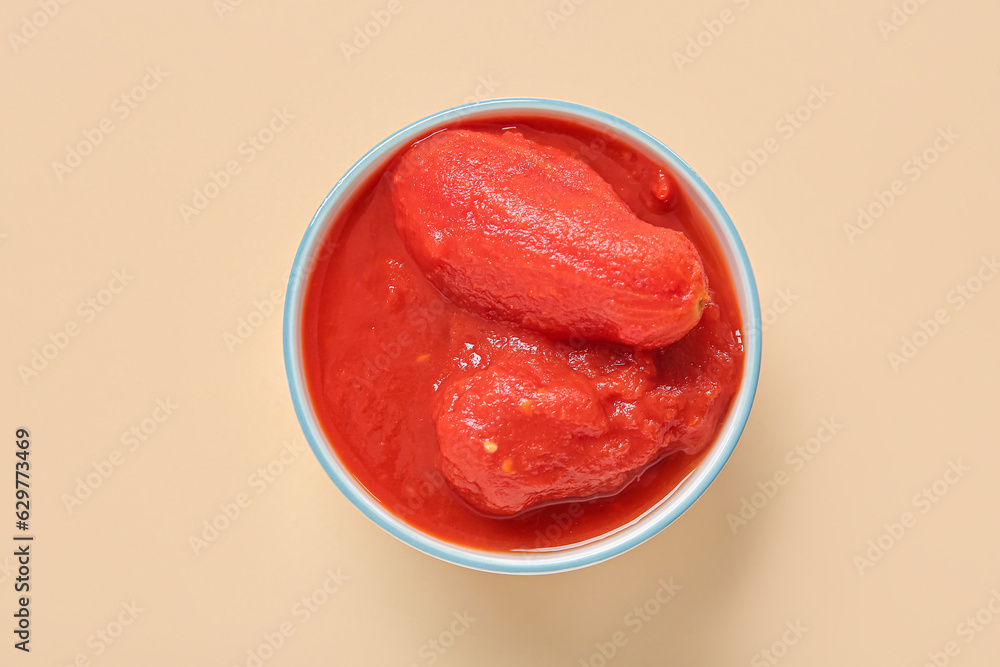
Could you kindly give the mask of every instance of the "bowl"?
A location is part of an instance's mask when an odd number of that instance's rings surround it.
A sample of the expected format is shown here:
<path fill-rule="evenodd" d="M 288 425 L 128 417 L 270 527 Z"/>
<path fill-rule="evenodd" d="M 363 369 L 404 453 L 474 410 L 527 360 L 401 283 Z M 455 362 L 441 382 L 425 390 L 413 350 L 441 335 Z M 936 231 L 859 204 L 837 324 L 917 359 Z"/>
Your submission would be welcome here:
<path fill-rule="evenodd" d="M 291 270 L 284 308 L 283 338 L 285 365 L 293 404 L 304 434 L 321 465 L 343 494 L 378 526 L 410 546 L 447 562 L 485 572 L 515 574 L 541 574 L 568 571 L 602 562 L 628 551 L 656 535 L 689 508 L 708 488 L 732 453 L 742 433 L 752 405 L 759 374 L 761 343 L 761 319 L 757 291 L 748 257 L 732 221 L 706 183 L 673 151 L 645 131 L 608 113 L 577 104 L 547 99 L 519 98 L 475 102 L 437 113 L 411 124 L 382 141 L 353 165 L 328 193 L 306 229 Z M 677 486 L 639 516 L 592 539 L 567 546 L 516 551 L 493 551 L 452 543 L 418 529 L 384 507 L 347 469 L 321 427 L 306 384 L 302 338 L 303 307 L 306 283 L 325 237 L 336 224 L 355 191 L 386 165 L 399 150 L 435 130 L 461 122 L 507 116 L 563 119 L 625 141 L 667 167 L 707 222 L 729 270 L 742 321 L 744 356 L 741 380 L 726 417 L 702 459 Z"/>

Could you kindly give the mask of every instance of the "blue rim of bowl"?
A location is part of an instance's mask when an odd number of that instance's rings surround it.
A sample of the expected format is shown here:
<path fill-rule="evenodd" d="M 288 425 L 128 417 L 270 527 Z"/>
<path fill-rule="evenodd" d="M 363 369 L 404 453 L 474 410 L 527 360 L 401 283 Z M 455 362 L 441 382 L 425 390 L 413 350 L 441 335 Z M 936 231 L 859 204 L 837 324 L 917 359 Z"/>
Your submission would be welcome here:
<path fill-rule="evenodd" d="M 748 419 L 758 383 L 761 352 L 761 315 L 755 280 L 745 248 L 731 220 L 717 197 L 692 168 L 663 143 L 643 130 L 611 114 L 579 104 L 543 98 L 506 98 L 469 103 L 430 115 L 399 130 L 371 149 L 338 180 L 321 204 L 306 229 L 292 265 L 284 306 L 283 343 L 286 372 L 296 415 L 314 454 L 337 487 L 357 508 L 388 533 L 420 551 L 450 563 L 485 572 L 512 574 L 542 574 L 563 572 L 594 565 L 637 547 L 682 515 L 713 482 L 733 452 Z M 433 131 L 457 123 L 506 115 L 560 117 L 592 127 L 624 140 L 666 164 L 710 224 L 729 267 L 743 321 L 744 365 L 742 382 L 719 433 L 702 461 L 673 491 L 640 516 L 600 538 L 558 549 L 497 552 L 456 545 L 419 531 L 383 507 L 347 469 L 337 457 L 315 415 L 305 379 L 301 351 L 301 312 L 314 254 L 361 182 L 384 165 L 400 148 Z"/>

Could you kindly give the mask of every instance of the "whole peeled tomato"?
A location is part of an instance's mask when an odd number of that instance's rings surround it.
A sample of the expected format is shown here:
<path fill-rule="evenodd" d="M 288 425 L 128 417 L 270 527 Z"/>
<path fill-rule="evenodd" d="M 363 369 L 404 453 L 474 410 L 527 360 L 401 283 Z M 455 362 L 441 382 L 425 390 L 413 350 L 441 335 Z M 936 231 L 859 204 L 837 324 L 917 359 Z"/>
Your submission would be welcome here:
<path fill-rule="evenodd" d="M 430 282 L 457 304 L 485 318 L 508 321 L 557 339 L 581 338 L 619 343 L 642 349 L 655 349 L 677 341 L 697 324 L 708 299 L 707 279 L 696 248 L 681 232 L 648 224 L 636 216 L 598 173 L 586 163 L 558 149 L 529 140 L 516 131 L 490 132 L 455 129 L 441 131 L 414 144 L 399 159 L 391 180 L 396 223 L 408 249 Z"/>
<path fill-rule="evenodd" d="M 505 323 L 485 324 L 476 316 L 459 312 L 451 320 L 450 347 L 433 416 L 441 454 L 442 471 L 452 486 L 472 505 L 491 514 L 513 514 L 542 502 L 614 492 L 661 455 L 682 451 L 695 454 L 707 445 L 728 405 L 737 370 L 739 345 L 731 332 L 719 325 L 720 306 L 710 302 L 699 325 L 678 343 L 656 351 L 635 350 L 623 345 L 593 342 L 574 347 Z"/>

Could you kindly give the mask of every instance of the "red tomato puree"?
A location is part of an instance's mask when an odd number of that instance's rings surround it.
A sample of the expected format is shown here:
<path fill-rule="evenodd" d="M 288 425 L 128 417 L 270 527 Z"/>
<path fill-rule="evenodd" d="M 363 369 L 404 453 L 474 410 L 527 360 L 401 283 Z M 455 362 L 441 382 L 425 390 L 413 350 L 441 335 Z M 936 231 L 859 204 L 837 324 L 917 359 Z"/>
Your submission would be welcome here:
<path fill-rule="evenodd" d="M 571 269 L 589 261 L 586 246 L 552 279 L 530 273 L 539 263 L 490 240 L 508 272 L 491 272 L 489 261 L 462 274 L 440 260 L 436 235 L 420 228 L 421 218 L 407 219 L 407 240 L 399 234 L 400 201 L 436 202 L 417 187 L 404 189 L 430 167 L 398 156 L 360 188 L 321 246 L 306 288 L 302 327 L 306 380 L 317 417 L 341 462 L 380 503 L 417 529 L 456 544 L 497 551 L 545 549 L 583 542 L 626 524 L 660 501 L 696 467 L 725 417 L 741 378 L 743 358 L 740 315 L 729 270 L 704 218 L 667 170 L 617 138 L 560 119 L 506 118 L 460 126 L 474 150 L 509 151 L 521 164 L 536 151 L 564 162 L 574 184 L 573 165 L 580 159 L 611 186 L 585 183 L 584 200 L 592 189 L 607 188 L 606 197 L 626 204 L 609 224 L 628 225 L 632 213 L 647 224 L 679 232 L 663 241 L 682 265 L 670 270 L 695 275 L 697 288 L 681 294 L 676 274 L 667 275 L 665 298 L 677 301 L 674 329 L 649 335 L 640 320 L 651 312 L 645 296 L 622 294 L 601 303 L 621 304 L 591 317 L 586 285 L 577 291 Z M 657 277 L 643 269 L 648 246 L 634 244 L 636 257 L 614 258 L 635 265 L 648 284 Z M 512 305 L 476 293 L 477 283 L 520 295 Z M 474 229 L 461 242 L 469 262 L 484 262 Z M 530 468 L 526 457 L 552 456 L 563 466 L 555 477 L 550 467 Z M 550 236 L 560 258 L 577 252 L 561 231 Z M 595 336 L 578 335 L 579 322 L 592 323 Z M 393 176 L 397 169 L 408 178 L 394 193 Z M 640 324 L 630 325 L 630 303 Z M 513 207 L 528 210 L 531 201 Z"/>

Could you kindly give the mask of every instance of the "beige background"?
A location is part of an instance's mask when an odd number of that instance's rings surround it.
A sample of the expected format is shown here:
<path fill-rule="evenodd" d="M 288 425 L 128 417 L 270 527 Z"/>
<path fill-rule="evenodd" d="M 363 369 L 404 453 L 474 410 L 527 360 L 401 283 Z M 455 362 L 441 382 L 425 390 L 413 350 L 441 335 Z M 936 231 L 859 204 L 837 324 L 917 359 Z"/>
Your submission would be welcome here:
<path fill-rule="evenodd" d="M 704 3 L 525 0 L 492 4 L 421 0 L 382 2 L 229 0 L 140 3 L 117 0 L 9 0 L 0 11 L 0 54 L 3 214 L 0 218 L 0 393 L 0 554 L 13 551 L 13 432 L 22 425 L 32 432 L 32 653 L 13 650 L 13 558 L 0 556 L 0 664 L 251 665 L 265 634 L 295 630 L 263 665 L 764 665 L 771 650 L 787 665 L 925 665 L 995 665 L 1000 658 L 1000 616 L 986 606 L 1000 586 L 1000 455 L 995 434 L 1000 284 L 982 260 L 998 253 L 998 4 L 982 1 L 802 3 L 791 0 L 713 0 Z M 291 406 L 283 370 L 280 308 L 263 305 L 285 282 L 302 230 L 336 179 L 373 144 L 415 119 L 474 97 L 545 96 L 593 105 L 634 122 L 669 144 L 715 188 L 770 138 L 779 149 L 725 201 L 752 258 L 767 323 L 760 388 L 744 437 L 722 474 L 696 506 L 656 538 L 612 562 L 564 575 L 520 579 L 467 571 L 426 557 L 380 531 L 343 498 L 308 451 Z M 745 526 L 729 527 L 740 506 L 780 470 L 789 478 Z M 198 554 L 189 541 L 242 493 L 251 502 Z M 232 160 L 239 171 L 197 216 L 181 211 Z M 243 141 L 267 127 L 275 110 L 295 116 L 251 162 Z M 103 121 L 113 129 L 70 172 L 55 165 Z M 861 235 L 845 230 L 898 179 L 896 199 Z M 945 320 L 905 364 L 890 361 L 939 309 Z M 814 86 L 831 94 L 793 133 L 777 123 L 808 101 Z M 339 571 L 346 581 L 306 618 L 299 603 Z M 349 60 L 341 48 L 374 18 L 392 19 Z M 52 339 L 65 344 L 37 375 L 21 375 Z M 828 442 L 803 465 L 785 456 L 819 434 Z M 65 504 L 90 474 L 113 469 L 81 503 Z M 257 308 L 256 329 L 238 345 L 228 337 Z M 661 581 L 683 586 L 665 606 L 654 601 Z M 910 157 L 927 149 L 935 164 L 915 175 Z M 899 540 L 885 532 L 907 512 L 913 516 Z M 622 644 L 609 661 L 599 652 L 616 634 Z M 257 470 L 270 465 L 281 474 L 262 486 Z M 680 66 L 674 56 L 688 48 L 696 57 Z M 633 608 L 656 610 L 638 625 Z M 139 446 L 123 433 L 147 430 Z M 831 439 L 822 420 L 838 424 Z"/>

